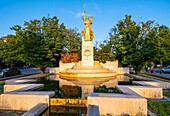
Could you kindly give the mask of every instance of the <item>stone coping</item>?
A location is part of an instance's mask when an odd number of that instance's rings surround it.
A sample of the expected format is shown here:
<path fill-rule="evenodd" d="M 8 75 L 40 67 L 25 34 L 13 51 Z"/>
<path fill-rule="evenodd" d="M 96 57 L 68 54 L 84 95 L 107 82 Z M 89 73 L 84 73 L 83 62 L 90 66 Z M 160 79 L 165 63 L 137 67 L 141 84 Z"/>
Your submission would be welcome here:
<path fill-rule="evenodd" d="M 134 96 L 130 94 L 126 94 L 114 93 L 115 94 L 106 93 L 108 94 L 104 93 L 90 93 L 88 97 L 105 97 L 109 99 L 110 97 L 110 99 L 115 98 L 134 98 L 143 99 L 145 98 L 137 94 L 137 97 L 134 93 Z"/>
<path fill-rule="evenodd" d="M 99 111 L 100 115 L 106 114 L 108 113 L 114 115 L 120 115 L 123 113 L 127 113 L 131 115 L 136 115 L 140 114 L 141 116 L 146 115 L 147 115 L 147 99 L 145 98 L 158 99 L 162 99 L 163 97 L 162 92 L 162 88 L 160 87 L 155 86 L 152 84 L 151 83 L 153 82 L 143 81 L 135 81 L 135 83 L 139 84 L 142 86 L 126 85 L 117 85 L 116 88 L 123 93 L 90 93 L 88 97 L 88 105 L 91 105 L 98 106 Z M 90 110 L 86 112 L 90 112 L 88 113 L 94 112 L 92 107 L 87 109 Z M 159 82 L 154 82 L 154 84 L 157 83 Z M 107 108 L 110 107 L 109 109 Z M 122 108 L 124 109 L 121 109 Z"/>
<path fill-rule="evenodd" d="M 14 94 L 21 95 L 41 95 L 39 96 L 44 95 L 48 95 L 49 97 L 53 97 L 55 94 L 55 92 L 50 91 L 52 92 L 48 91 L 39 91 L 41 92 L 37 91 L 31 91 L 33 92 L 30 91 L 28 92 L 15 92 L 7 93 L 9 96 L 9 94 L 16 95 Z"/>
<path fill-rule="evenodd" d="M 43 110 L 45 110 L 49 107 L 47 106 L 49 105 L 45 104 L 41 103 L 43 104 L 39 104 L 34 107 L 28 111 L 26 112 L 22 115 L 20 116 L 38 116 L 42 113 L 45 111 Z"/>
<path fill-rule="evenodd" d="M 150 78 L 140 76 L 131 74 L 128 75 L 131 75 L 139 79 L 145 80 L 147 81 L 134 81 L 134 83 L 142 84 L 146 86 L 150 85 L 151 86 L 162 87 L 160 88 L 166 89 L 170 89 L 170 83 L 168 82 L 163 81 Z"/>
<path fill-rule="evenodd" d="M 123 115 L 121 116 L 128 114 L 132 116 L 147 116 L 147 99 L 143 98 L 135 98 L 131 97 L 127 98 L 129 97 L 123 98 L 119 97 L 113 98 L 115 97 L 93 97 L 89 96 L 88 99 L 88 105 L 92 105 L 99 106 L 99 111 L 100 115 L 105 116 L 119 116 Z M 86 111 L 89 112 L 91 111 Z M 90 110 L 89 108 L 88 110 Z"/>
<path fill-rule="evenodd" d="M 25 80 L 27 79 L 23 79 L 21 80 L 17 80 L 13 82 L 7 83 L 5 84 L 17 84 L 30 83 L 35 83 L 36 81 L 37 80 L 31 79 L 27 80 L 29 79 Z"/>
<path fill-rule="evenodd" d="M 93 105 L 89 105 L 88 107 L 87 116 L 99 116 L 99 106 Z"/>
<path fill-rule="evenodd" d="M 123 93 L 113 93 L 115 94 L 107 93 L 108 94 L 104 93 L 90 93 L 89 96 L 92 97 L 110 97 L 114 98 L 118 97 L 119 98 L 143 98 L 146 96 L 138 93 L 142 92 L 141 89 L 147 89 L 147 91 L 152 93 L 152 91 L 156 91 L 161 92 L 158 94 L 162 94 L 162 88 L 157 86 L 155 86 L 149 83 L 153 83 L 153 82 L 141 81 L 136 81 L 133 83 L 136 83 L 141 85 L 143 86 L 135 86 L 131 85 L 133 86 L 127 85 L 117 85 L 116 88 Z M 161 96 L 157 98 L 159 99 L 163 97 L 160 97 L 163 95 L 159 95 Z M 155 83 L 153 84 L 158 84 L 158 82 L 154 82 Z M 146 93 L 146 90 L 145 91 Z"/>
<path fill-rule="evenodd" d="M 15 84 L 13 85 L 4 85 L 4 93 L 11 92 L 18 92 L 29 91 L 36 90 L 40 88 L 43 88 L 45 86 L 42 84 Z"/>
<path fill-rule="evenodd" d="M 4 94 L 1 94 L 0 97 L 0 109 L 13 110 L 22 110 L 20 111 L 27 110 L 31 110 L 29 111 L 22 116 L 30 115 L 33 116 L 37 116 L 37 113 L 40 112 L 44 111 L 49 105 L 49 101 L 51 96 L 52 98 L 55 94 L 55 92 L 51 91 L 32 91 L 35 90 L 40 89 L 44 87 L 44 84 L 27 84 L 31 82 L 36 82 L 38 77 L 39 78 L 44 77 L 49 75 L 51 74 L 40 74 L 36 75 L 28 76 L 25 77 L 12 79 L 10 80 L 6 80 L 6 85 L 4 85 Z"/>
<path fill-rule="evenodd" d="M 26 76 L 21 78 L 17 78 L 8 80 L 5 81 L 5 84 L 16 84 L 23 83 L 27 83 L 31 81 L 35 81 L 37 77 L 38 78 L 45 77 L 51 75 L 49 74 L 36 74 L 38 75 Z"/>
<path fill-rule="evenodd" d="M 24 74 L 13 76 L 2 78 L 0 78 L 0 81 L 11 79 L 22 77 L 33 75 L 41 74 L 39 73 L 31 73 L 29 74 Z"/>

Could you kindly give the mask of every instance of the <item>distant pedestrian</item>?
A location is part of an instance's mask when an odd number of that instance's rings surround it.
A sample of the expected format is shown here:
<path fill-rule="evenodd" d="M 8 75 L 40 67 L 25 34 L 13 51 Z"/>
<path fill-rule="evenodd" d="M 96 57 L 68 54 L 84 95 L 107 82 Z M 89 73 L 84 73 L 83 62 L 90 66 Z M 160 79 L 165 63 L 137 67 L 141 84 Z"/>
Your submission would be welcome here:
<path fill-rule="evenodd" d="M 162 74 L 162 70 L 160 70 L 160 76 Z"/>
<path fill-rule="evenodd" d="M 150 67 L 148 65 L 148 73 L 150 73 Z"/>
<path fill-rule="evenodd" d="M 155 73 L 155 69 L 153 67 L 152 71 L 153 69 L 153 73 Z"/>
<path fill-rule="evenodd" d="M 161 66 L 160 69 L 160 76 L 162 74 L 162 70 L 163 66 Z"/>
<path fill-rule="evenodd" d="M 24 64 L 23 69 L 26 69 L 26 65 L 25 66 Z"/>
<path fill-rule="evenodd" d="M 147 74 L 148 71 L 148 66 L 145 66 L 145 70 Z"/>
<path fill-rule="evenodd" d="M 150 72 L 153 73 L 153 67 L 151 65 L 150 70 Z"/>
<path fill-rule="evenodd" d="M 152 66 L 152 72 L 155 73 L 154 64 Z"/>

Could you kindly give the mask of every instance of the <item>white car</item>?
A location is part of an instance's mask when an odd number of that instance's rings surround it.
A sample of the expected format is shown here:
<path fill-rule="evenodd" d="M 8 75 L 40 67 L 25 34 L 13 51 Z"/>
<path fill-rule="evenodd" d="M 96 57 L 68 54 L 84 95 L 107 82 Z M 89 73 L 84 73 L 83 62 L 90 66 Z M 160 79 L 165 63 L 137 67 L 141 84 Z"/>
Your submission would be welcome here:
<path fill-rule="evenodd" d="M 170 73 L 170 66 L 166 67 L 165 67 L 161 69 L 163 71 L 161 72 Z"/>

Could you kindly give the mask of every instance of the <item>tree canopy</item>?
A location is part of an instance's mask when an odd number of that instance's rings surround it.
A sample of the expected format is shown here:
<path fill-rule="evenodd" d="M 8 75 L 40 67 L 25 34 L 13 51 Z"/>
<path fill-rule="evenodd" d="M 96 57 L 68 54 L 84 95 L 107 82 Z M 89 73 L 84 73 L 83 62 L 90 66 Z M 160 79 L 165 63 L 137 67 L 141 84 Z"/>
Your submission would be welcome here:
<path fill-rule="evenodd" d="M 119 21 L 116 25 L 112 30 L 110 34 L 110 40 L 108 41 L 112 42 L 116 57 L 123 66 L 125 66 L 132 65 L 135 69 L 137 73 L 145 66 L 147 62 L 153 61 L 153 62 L 159 59 L 164 59 L 168 58 L 169 54 L 169 49 L 170 45 L 168 41 L 170 41 L 170 33 L 168 28 L 164 26 L 160 26 L 152 21 L 141 22 L 137 23 L 134 21 L 132 21 L 131 16 L 130 16 L 125 15 L 125 19 Z"/>
<path fill-rule="evenodd" d="M 15 31 L 15 35 L 8 35 L 7 38 L 8 38 L 6 42 L 0 41 L 0 59 L 4 62 L 8 64 L 12 64 L 18 61 L 26 62 L 26 63 L 34 65 L 41 69 L 42 72 L 45 72 L 46 67 L 51 66 L 58 63 L 63 53 L 78 53 L 79 59 L 81 61 L 81 44 L 80 33 L 77 32 L 77 29 L 67 29 L 64 23 L 59 24 L 59 20 L 55 16 L 51 18 L 45 17 L 39 20 L 37 19 L 31 20 L 27 22 L 25 21 L 23 26 L 15 25 L 11 29 Z M 149 20 L 145 22 L 139 21 L 141 22 L 135 22 L 130 15 L 125 15 L 125 18 L 121 20 L 113 27 L 109 33 L 109 39 L 104 41 L 98 45 L 100 47 L 95 47 L 94 52 L 94 59 L 101 62 L 117 60 L 119 61 L 119 66 L 127 66 L 132 65 L 135 69 L 136 73 L 139 73 L 142 68 L 149 62 L 156 62 L 160 61 L 161 66 L 163 61 L 170 61 L 170 30 L 167 26 L 161 25 L 161 26 L 153 21 Z"/>
<path fill-rule="evenodd" d="M 71 50 L 68 52 L 76 52 L 81 49 L 80 48 L 80 39 L 79 35 L 76 30 L 70 29 L 66 29 L 66 27 L 63 23 L 59 25 L 59 21 L 56 16 L 52 17 L 54 18 L 44 17 L 40 20 L 35 19 L 28 22 L 24 21 L 24 26 L 22 27 L 18 25 L 13 26 L 11 29 L 15 31 L 15 35 L 9 35 L 7 41 L 8 42 L 3 43 L 2 41 L 0 46 L 2 50 L 1 49 L 0 56 L 4 62 L 9 63 L 19 60 L 32 64 L 39 68 L 42 72 L 45 72 L 46 67 L 51 66 L 59 61 L 61 57 L 61 54 L 69 50 Z M 70 46 L 75 46 L 71 48 Z"/>
<path fill-rule="evenodd" d="M 103 60 L 104 61 L 108 60 L 108 58 L 111 59 L 117 59 L 119 62 L 119 66 L 127 66 L 132 65 L 135 69 L 136 73 L 139 73 L 142 68 L 149 62 L 154 62 L 158 61 L 162 62 L 162 60 L 170 60 L 169 57 L 170 51 L 169 53 L 170 41 L 170 31 L 168 27 L 164 26 L 160 26 L 153 21 L 149 20 L 145 22 L 138 22 L 133 21 L 131 16 L 126 15 L 124 19 L 119 21 L 118 22 L 111 30 L 112 31 L 108 34 L 110 35 L 109 40 L 106 41 L 106 40 L 102 43 L 97 51 L 100 55 L 97 56 L 98 58 Z M 101 58 L 100 56 L 106 56 Z M 109 53 L 110 55 L 107 54 Z"/>

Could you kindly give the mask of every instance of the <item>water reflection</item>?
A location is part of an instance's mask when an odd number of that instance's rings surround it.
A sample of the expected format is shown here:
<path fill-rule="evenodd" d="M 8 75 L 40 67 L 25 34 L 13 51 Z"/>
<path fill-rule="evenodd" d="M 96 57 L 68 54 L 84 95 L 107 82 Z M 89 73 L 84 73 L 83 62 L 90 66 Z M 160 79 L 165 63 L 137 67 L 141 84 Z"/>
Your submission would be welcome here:
<path fill-rule="evenodd" d="M 92 92 L 105 92 L 114 93 L 118 93 L 118 92 L 115 88 L 116 85 L 118 85 L 118 82 L 128 82 L 132 79 L 130 77 L 122 75 L 118 75 L 117 77 L 101 78 L 73 78 L 75 79 L 69 78 L 60 78 L 59 75 L 51 75 L 48 77 L 48 81 L 49 79 L 51 84 L 53 81 L 57 81 L 58 83 L 58 85 L 56 85 L 57 89 L 57 90 L 54 91 L 62 92 L 63 94 L 64 90 L 66 94 L 69 95 L 70 92 L 75 93 L 73 94 L 77 93 L 78 95 L 74 97 L 75 99 L 76 97 L 79 98 L 86 99 L 89 93 Z M 99 91 L 101 86 L 102 87 L 109 88 L 104 90 L 100 91 Z M 81 87 L 81 90 L 79 91 L 78 92 L 79 88 L 77 87 Z M 61 93 L 59 97 L 63 97 Z M 66 98 L 69 97 L 69 96 L 66 96 Z M 50 87 L 53 88 L 55 87 Z M 98 90 L 96 89 L 99 88 Z M 80 94 L 81 92 L 81 95 L 79 95 Z M 64 89 L 61 89 L 62 88 Z"/>
<path fill-rule="evenodd" d="M 86 116 L 87 110 L 87 108 L 85 107 L 69 107 L 55 106 L 50 106 L 47 110 L 43 115 L 44 116 Z"/>
<path fill-rule="evenodd" d="M 4 111 L 0 110 L 0 116 L 20 116 L 26 112 L 23 111 L 6 111 L 2 110 Z"/>

